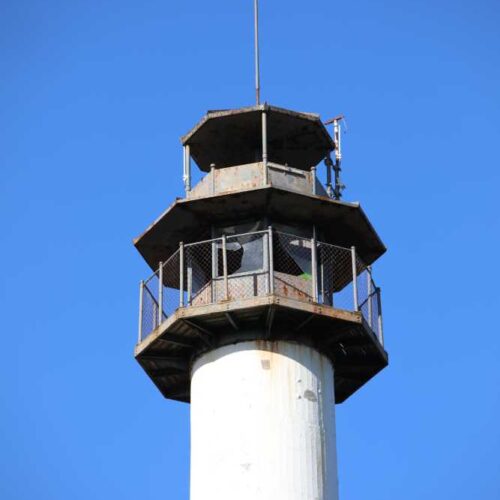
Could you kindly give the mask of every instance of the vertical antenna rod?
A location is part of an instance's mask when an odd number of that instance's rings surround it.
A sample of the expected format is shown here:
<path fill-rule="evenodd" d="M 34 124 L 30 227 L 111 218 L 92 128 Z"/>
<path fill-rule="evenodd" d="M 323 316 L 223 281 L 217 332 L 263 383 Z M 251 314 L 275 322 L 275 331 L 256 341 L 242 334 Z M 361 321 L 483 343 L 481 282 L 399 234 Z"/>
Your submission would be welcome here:
<path fill-rule="evenodd" d="M 259 57 L 259 44 L 258 21 L 258 0 L 254 0 L 254 39 L 255 61 L 255 80 L 256 100 L 256 104 L 259 105 L 260 103 L 260 80 Z"/>

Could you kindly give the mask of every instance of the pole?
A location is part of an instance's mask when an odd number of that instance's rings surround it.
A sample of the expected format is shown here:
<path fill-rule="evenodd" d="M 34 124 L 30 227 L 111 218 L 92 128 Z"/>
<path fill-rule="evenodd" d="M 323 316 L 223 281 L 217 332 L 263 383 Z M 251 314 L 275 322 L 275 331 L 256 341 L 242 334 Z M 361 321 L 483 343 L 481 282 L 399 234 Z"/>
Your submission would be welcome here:
<path fill-rule="evenodd" d="M 311 240 L 311 256 L 312 278 L 312 296 L 313 302 L 318 302 L 318 294 L 317 271 L 317 261 L 316 242 L 317 238 L 316 237 L 316 228 L 317 227 L 313 226 L 313 236 Z"/>
<path fill-rule="evenodd" d="M 355 246 L 352 246 L 351 249 L 352 266 L 353 284 L 353 296 L 354 310 L 357 311 L 359 310 L 358 303 L 357 276 L 356 253 L 356 251 Z"/>
<path fill-rule="evenodd" d="M 224 294 L 225 300 L 229 300 L 228 279 L 227 258 L 227 241 L 226 235 L 223 235 L 222 238 L 223 261 L 223 268 L 224 290 Z"/>
<path fill-rule="evenodd" d="M 335 119 L 334 124 L 334 139 L 336 147 L 335 152 L 336 161 L 334 167 L 335 174 L 335 178 L 334 199 L 340 200 L 341 198 L 343 186 L 340 180 L 341 162 L 342 158 L 341 149 L 341 132 L 340 128 L 339 119 Z"/>
<path fill-rule="evenodd" d="M 255 72 L 255 80 L 256 100 L 256 104 L 259 105 L 260 103 L 260 72 L 259 49 L 259 43 L 258 20 L 258 0 L 254 0 L 254 38 Z"/>
<path fill-rule="evenodd" d="M 144 284 L 144 280 L 140 280 L 140 287 L 139 308 L 139 314 L 138 335 L 138 342 L 139 344 L 142 340 L 142 326 L 143 306 Z"/>
<path fill-rule="evenodd" d="M 373 328 L 372 313 L 372 283 L 371 270 L 371 266 L 368 266 L 366 271 L 367 273 L 367 286 L 368 308 L 368 316 L 369 320 L 368 321 L 370 328 Z"/>
<path fill-rule="evenodd" d="M 377 290 L 377 294 L 378 316 L 378 338 L 381 345 L 384 346 L 383 326 L 382 315 L 381 294 L 381 290 L 378 286 Z"/>
<path fill-rule="evenodd" d="M 268 226 L 268 233 L 269 255 L 269 260 L 268 258 L 269 266 L 269 293 L 272 294 L 274 293 L 274 273 L 273 250 L 273 239 L 272 226 Z"/>
<path fill-rule="evenodd" d="M 190 146 L 186 144 L 183 148 L 183 167 L 184 173 L 183 177 L 185 189 L 186 196 L 188 195 L 191 189 L 191 165 Z"/>
<path fill-rule="evenodd" d="M 264 181 L 264 185 L 268 185 L 268 169 L 267 164 L 268 160 L 267 141 L 267 115 L 266 111 L 262 111 L 262 125 L 261 123 L 262 130 L 262 160 L 264 172 L 264 176 L 263 177 Z"/>
<path fill-rule="evenodd" d="M 159 283 L 158 304 L 158 326 L 161 325 L 163 317 L 163 262 L 160 261 L 159 266 Z"/>
<path fill-rule="evenodd" d="M 211 185 L 211 189 L 212 195 L 214 195 L 216 190 L 215 168 L 215 164 L 212 163 L 210 166 Z"/>
<path fill-rule="evenodd" d="M 184 306 L 184 246 L 183 242 L 180 242 L 179 245 L 179 292 L 180 290 L 179 299 L 179 306 L 182 307 Z"/>
<path fill-rule="evenodd" d="M 212 268 L 211 271 L 211 302 L 216 303 L 218 299 L 219 280 L 217 280 L 218 276 L 218 242 L 214 239 L 211 243 L 211 264 Z M 212 237 L 214 236 L 214 232 L 212 230 Z"/>
<path fill-rule="evenodd" d="M 323 248 L 324 247 L 320 246 L 320 276 L 321 284 L 320 282 L 321 296 L 321 303 L 326 304 L 325 296 L 324 275 L 324 253 Z M 328 304 L 331 305 L 333 304 Z"/>
<path fill-rule="evenodd" d="M 325 162 L 327 179 L 326 183 L 327 187 L 327 195 L 330 197 L 334 196 L 333 195 L 332 182 L 332 161 L 329 155 L 325 158 Z"/>
<path fill-rule="evenodd" d="M 316 166 L 312 166 L 311 169 L 311 181 L 312 185 L 311 186 L 312 190 L 312 194 L 315 195 L 317 194 L 316 187 Z"/>

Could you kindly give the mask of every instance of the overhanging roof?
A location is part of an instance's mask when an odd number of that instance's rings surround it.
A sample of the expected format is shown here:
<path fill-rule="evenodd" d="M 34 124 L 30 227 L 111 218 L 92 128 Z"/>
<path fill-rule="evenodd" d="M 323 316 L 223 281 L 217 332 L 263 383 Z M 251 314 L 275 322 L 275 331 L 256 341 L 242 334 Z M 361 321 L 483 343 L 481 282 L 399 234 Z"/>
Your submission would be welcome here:
<path fill-rule="evenodd" d="M 369 220 L 359 205 L 333 200 L 326 197 L 300 194 L 271 187 L 261 188 L 189 200 L 185 199 L 178 200 L 172 205 L 140 236 L 134 240 L 135 246 L 153 270 L 157 268 L 158 262 L 164 261 L 176 251 L 180 242 L 195 242 L 207 238 L 206 230 L 213 224 L 235 224 L 249 219 L 267 216 L 273 221 L 287 223 L 291 221 L 304 224 L 315 224 L 323 233 L 325 242 L 345 247 L 356 246 L 358 254 L 367 265 L 371 264 L 387 250 Z"/>
<path fill-rule="evenodd" d="M 264 104 L 262 105 L 229 110 L 209 111 L 195 127 L 181 139 L 183 144 L 190 146 L 191 155 L 202 171 L 209 171 L 212 163 L 218 168 L 255 162 L 259 160 L 262 154 L 262 112 L 267 111 L 267 126 L 268 160 L 300 169 L 308 170 L 322 160 L 336 146 L 317 114 L 298 112 Z"/>

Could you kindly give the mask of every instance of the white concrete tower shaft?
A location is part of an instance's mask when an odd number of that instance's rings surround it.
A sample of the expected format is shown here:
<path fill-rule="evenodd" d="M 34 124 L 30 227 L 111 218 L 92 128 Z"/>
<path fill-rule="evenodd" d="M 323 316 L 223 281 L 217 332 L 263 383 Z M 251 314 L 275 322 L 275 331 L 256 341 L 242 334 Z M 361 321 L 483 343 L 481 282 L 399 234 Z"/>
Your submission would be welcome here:
<path fill-rule="evenodd" d="M 335 428 L 334 376 L 331 361 L 311 347 L 285 341 L 247 341 L 218 348 L 203 355 L 195 361 L 192 371 L 191 392 L 191 500 L 338 500 L 338 489 Z"/>

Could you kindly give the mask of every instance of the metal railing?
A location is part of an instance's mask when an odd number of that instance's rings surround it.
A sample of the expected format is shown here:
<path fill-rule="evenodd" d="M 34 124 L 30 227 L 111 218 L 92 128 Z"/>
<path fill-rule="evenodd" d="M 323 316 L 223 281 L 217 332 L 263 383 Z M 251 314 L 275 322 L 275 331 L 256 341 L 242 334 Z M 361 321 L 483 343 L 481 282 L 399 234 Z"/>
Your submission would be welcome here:
<path fill-rule="evenodd" d="M 139 343 L 180 307 L 193 307 L 229 301 L 234 301 L 272 294 L 350 311 L 360 311 L 364 319 L 383 346 L 383 332 L 380 288 L 375 285 L 370 266 L 366 266 L 357 255 L 354 247 L 348 249 L 301 236 L 275 231 L 270 227 L 266 230 L 248 233 L 224 236 L 209 240 L 186 244 L 180 243 L 179 248 L 167 261 L 160 263 L 159 269 L 140 284 Z"/>
<path fill-rule="evenodd" d="M 324 196 L 328 196 L 328 184 L 324 185 L 316 174 L 318 170 L 314 167 L 307 171 L 272 162 L 262 163 L 263 162 L 239 165 L 217 169 L 213 168 L 203 176 L 197 184 L 191 187 L 191 183 L 185 193 L 187 198 L 197 198 L 266 186 L 271 186 L 289 191 Z"/>

